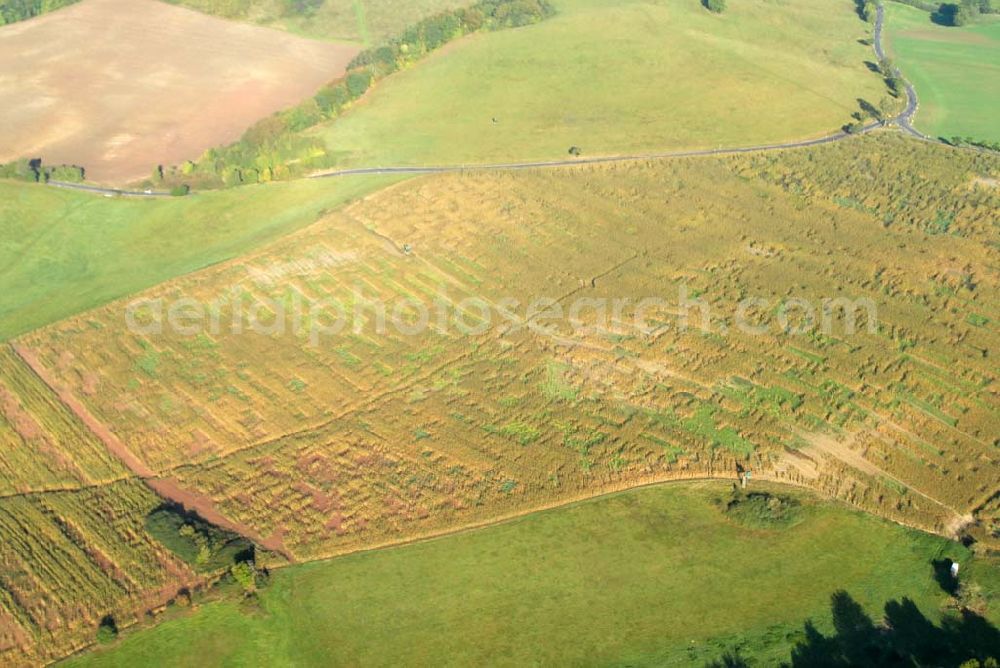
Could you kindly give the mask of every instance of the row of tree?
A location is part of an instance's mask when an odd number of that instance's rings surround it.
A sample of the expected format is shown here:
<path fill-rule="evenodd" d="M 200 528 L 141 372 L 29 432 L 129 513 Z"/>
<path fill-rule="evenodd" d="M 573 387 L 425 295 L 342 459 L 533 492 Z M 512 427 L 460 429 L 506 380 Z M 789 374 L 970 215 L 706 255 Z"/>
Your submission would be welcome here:
<path fill-rule="evenodd" d="M 0 178 L 16 179 L 25 181 L 46 183 L 52 181 L 77 183 L 83 181 L 85 177 L 85 171 L 83 167 L 72 165 L 43 166 L 41 159 L 35 159 L 21 159 L 5 164 L 0 164 Z"/>
<path fill-rule="evenodd" d="M 941 24 L 951 26 L 963 26 L 976 20 L 979 15 L 997 13 L 1000 9 L 993 7 L 993 0 L 961 0 L 961 2 L 942 3 L 932 15 L 934 21 Z"/>
<path fill-rule="evenodd" d="M 74 3 L 79 0 L 0 0 L 0 26 L 28 19 L 50 11 L 55 10 Z"/>
<path fill-rule="evenodd" d="M 199 160 L 165 170 L 159 167 L 153 173 L 153 183 L 193 182 L 197 184 L 229 186 L 290 178 L 320 167 L 326 159 L 326 146 L 320 139 L 303 136 L 302 131 L 338 116 L 365 93 L 379 80 L 406 67 L 449 42 L 464 35 L 485 30 L 497 30 L 534 24 L 556 13 L 548 0 L 483 0 L 470 7 L 443 12 L 420 21 L 386 44 L 363 51 L 349 64 L 347 74 L 325 86 L 312 98 L 292 108 L 263 119 L 250 128 L 237 143 L 207 151 Z"/>
<path fill-rule="evenodd" d="M 897 2 L 918 8 L 931 13 L 932 20 L 936 23 L 949 26 L 962 26 L 974 21 L 982 14 L 995 14 L 1000 13 L 1000 2 L 996 0 L 960 0 L 956 2 L 937 3 L 926 0 L 896 0 Z M 863 0 L 867 3 L 872 0 Z"/>
<path fill-rule="evenodd" d="M 981 140 L 970 137 L 953 136 L 953 137 L 942 140 L 951 145 L 958 147 L 975 147 L 1000 152 L 1000 142 L 996 141 Z"/>
<path fill-rule="evenodd" d="M 867 22 L 872 23 L 875 21 L 877 14 L 877 2 L 874 0 L 856 0 L 856 8 L 860 17 Z"/>

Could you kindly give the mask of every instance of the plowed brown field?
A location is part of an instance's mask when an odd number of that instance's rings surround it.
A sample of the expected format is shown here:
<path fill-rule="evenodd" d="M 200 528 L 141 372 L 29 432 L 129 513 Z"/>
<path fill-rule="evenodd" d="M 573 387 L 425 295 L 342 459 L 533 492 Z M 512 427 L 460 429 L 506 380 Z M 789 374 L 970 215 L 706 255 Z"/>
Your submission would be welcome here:
<path fill-rule="evenodd" d="M 153 0 L 85 0 L 70 8 L 0 29 L 0 111 L 0 162 L 23 157 L 40 157 L 48 164 L 70 163 L 85 166 L 89 180 L 123 183 L 148 176 L 156 164 L 174 164 L 199 156 L 205 149 L 237 139 L 254 121 L 308 97 L 324 83 L 341 75 L 357 47 L 312 41 L 277 31 L 218 19 Z"/>

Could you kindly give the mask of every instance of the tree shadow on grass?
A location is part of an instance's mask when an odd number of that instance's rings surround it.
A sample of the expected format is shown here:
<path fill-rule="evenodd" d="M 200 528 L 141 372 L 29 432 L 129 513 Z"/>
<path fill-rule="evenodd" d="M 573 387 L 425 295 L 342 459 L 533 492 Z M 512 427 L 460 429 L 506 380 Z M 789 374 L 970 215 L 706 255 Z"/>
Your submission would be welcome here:
<path fill-rule="evenodd" d="M 931 563 L 934 573 L 934 578 L 942 590 L 949 595 L 955 595 L 958 588 L 958 582 L 956 578 L 952 576 L 951 571 L 953 560 L 947 558 L 943 559 L 934 559 Z"/>
<path fill-rule="evenodd" d="M 883 621 L 876 623 L 846 591 L 837 591 L 831 597 L 831 609 L 834 633 L 826 637 L 810 620 L 804 623 L 804 638 L 792 649 L 789 662 L 782 665 L 794 668 L 830 668 L 926 666 L 957 668 L 962 665 L 987 666 L 1000 657 L 1000 631 L 986 619 L 968 609 L 946 616 L 939 627 L 927 618 L 908 597 L 885 604 Z M 719 660 L 708 664 L 705 668 L 739 668 L 748 665 L 738 654 L 727 654 Z"/>
<path fill-rule="evenodd" d="M 738 652 L 734 651 L 732 652 L 728 652 L 719 659 L 713 661 L 707 664 L 705 668 L 749 668 L 749 664 L 741 657 L 740 657 Z"/>

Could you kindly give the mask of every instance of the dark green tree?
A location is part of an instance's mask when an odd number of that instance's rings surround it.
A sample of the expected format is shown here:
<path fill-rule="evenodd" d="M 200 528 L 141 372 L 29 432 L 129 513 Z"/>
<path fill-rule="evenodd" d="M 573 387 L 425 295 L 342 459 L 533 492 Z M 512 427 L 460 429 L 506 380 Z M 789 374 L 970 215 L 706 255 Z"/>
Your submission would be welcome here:
<path fill-rule="evenodd" d="M 115 619 L 110 615 L 106 615 L 101 621 L 97 631 L 96 638 L 99 644 L 107 644 L 114 641 L 118 636 L 119 633 Z"/>

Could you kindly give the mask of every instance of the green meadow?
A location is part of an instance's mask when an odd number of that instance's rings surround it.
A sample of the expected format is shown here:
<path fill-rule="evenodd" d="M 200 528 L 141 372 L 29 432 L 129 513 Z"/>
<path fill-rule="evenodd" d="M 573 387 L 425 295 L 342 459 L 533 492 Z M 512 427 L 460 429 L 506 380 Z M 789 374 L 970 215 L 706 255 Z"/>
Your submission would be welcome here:
<path fill-rule="evenodd" d="M 796 521 L 773 528 L 753 528 L 733 522 L 714 501 L 729 494 L 725 483 L 687 483 L 645 488 L 526 516 L 515 521 L 419 543 L 286 568 L 273 573 L 257 604 L 249 605 L 230 599 L 207 603 L 155 625 L 125 634 L 116 644 L 68 661 L 69 666 L 202 665 L 322 666 L 327 665 L 701 665 L 735 647 L 743 657 L 774 666 L 803 636 L 803 622 L 811 619 L 822 632 L 831 631 L 830 596 L 843 588 L 877 621 L 887 600 L 910 597 L 924 615 L 937 624 L 944 596 L 934 579 L 931 560 L 947 556 L 964 561 L 971 574 L 976 570 L 965 548 L 935 536 L 919 533 L 804 494 Z"/>
<path fill-rule="evenodd" d="M 872 49 L 858 42 L 869 35 L 869 26 L 858 18 L 852 0 L 798 0 L 778 3 L 761 0 L 734 1 L 721 16 L 707 11 L 695 0 L 555 0 L 558 15 L 533 26 L 467 37 L 440 50 L 410 69 L 389 77 L 344 116 L 309 131 L 325 139 L 333 166 L 453 163 L 561 158 L 575 145 L 586 155 L 644 152 L 691 147 L 742 146 L 816 136 L 836 131 L 858 108 L 858 97 L 876 104 L 887 94 L 880 78 L 863 67 Z"/>
<path fill-rule="evenodd" d="M 889 52 L 903 72 L 916 88 L 920 103 L 914 126 L 935 137 L 968 136 L 979 140 L 1000 141 L 1000 123 L 996 120 L 1000 103 L 1000 18 L 984 19 L 977 23 L 961 27 L 947 27 L 934 24 L 928 12 L 893 2 L 886 2 L 886 26 Z"/>
<path fill-rule="evenodd" d="M 314 222 L 324 212 L 400 179 L 396 177 L 364 176 L 333 180 L 304 180 L 200 193 L 185 198 L 125 199 L 9 181 L 0 181 L 0 341 L 149 287 L 169 279 L 238 256 L 263 243 Z"/>

